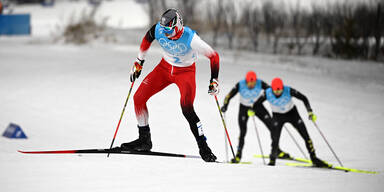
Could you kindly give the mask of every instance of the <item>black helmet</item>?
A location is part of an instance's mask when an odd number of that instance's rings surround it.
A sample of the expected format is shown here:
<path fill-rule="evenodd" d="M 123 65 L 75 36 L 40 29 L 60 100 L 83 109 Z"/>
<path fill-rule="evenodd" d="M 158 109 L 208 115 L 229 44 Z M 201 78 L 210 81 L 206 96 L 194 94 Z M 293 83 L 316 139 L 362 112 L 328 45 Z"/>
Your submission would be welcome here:
<path fill-rule="evenodd" d="M 171 8 L 173 9 L 169 9 L 162 14 L 160 21 L 160 25 L 165 29 L 166 33 L 172 33 L 175 28 L 177 32 L 183 28 L 183 21 L 181 17 L 181 15 L 178 11 L 178 10 Z"/>

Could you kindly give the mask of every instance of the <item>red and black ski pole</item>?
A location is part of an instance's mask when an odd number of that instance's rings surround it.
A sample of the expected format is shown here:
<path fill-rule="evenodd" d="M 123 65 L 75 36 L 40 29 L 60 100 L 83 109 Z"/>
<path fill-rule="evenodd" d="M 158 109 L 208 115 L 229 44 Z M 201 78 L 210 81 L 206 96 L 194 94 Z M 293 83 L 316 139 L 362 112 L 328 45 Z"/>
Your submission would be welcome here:
<path fill-rule="evenodd" d="M 215 100 L 220 114 L 222 121 L 225 131 L 227 138 L 231 149 L 232 155 L 233 153 L 233 158 L 236 159 L 234 151 L 232 145 L 231 141 L 229 137 L 228 130 L 227 132 L 226 124 L 223 117 L 222 111 L 221 111 L 219 103 L 216 95 L 214 95 Z"/>
<path fill-rule="evenodd" d="M 117 125 L 117 127 L 114 134 L 110 147 L 111 150 L 113 146 L 113 144 L 114 142 L 119 128 L 123 115 L 125 111 L 125 109 L 127 105 L 132 89 L 135 81 L 134 80 L 131 84 L 128 94 L 128 95 L 125 102 L 121 115 L 119 121 Z M 107 157 L 109 157 L 110 153 L 111 152 L 108 152 Z"/>

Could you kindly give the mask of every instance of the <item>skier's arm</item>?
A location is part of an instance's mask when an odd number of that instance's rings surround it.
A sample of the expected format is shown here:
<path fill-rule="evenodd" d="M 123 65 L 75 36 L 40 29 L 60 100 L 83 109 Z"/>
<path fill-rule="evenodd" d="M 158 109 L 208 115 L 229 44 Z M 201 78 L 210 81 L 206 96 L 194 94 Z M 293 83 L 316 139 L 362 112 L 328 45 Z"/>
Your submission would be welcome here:
<path fill-rule="evenodd" d="M 270 85 L 263 81 L 261 81 L 262 89 L 266 90 L 266 89 L 270 88 Z"/>
<path fill-rule="evenodd" d="M 233 89 L 227 94 L 224 100 L 224 103 L 221 109 L 223 113 L 224 112 L 228 111 L 227 110 L 227 106 L 228 108 L 229 103 L 232 98 L 233 97 L 238 93 L 239 89 L 239 83 L 237 83 Z"/>
<path fill-rule="evenodd" d="M 265 100 L 266 102 L 266 97 L 265 92 L 264 92 L 253 105 L 251 110 L 250 108 L 248 111 L 248 116 L 254 116 L 255 114 L 255 113 L 257 106 L 262 105 Z"/>
<path fill-rule="evenodd" d="M 191 42 L 191 45 L 192 49 L 197 50 L 198 53 L 204 55 L 210 59 L 211 77 L 211 81 L 214 79 L 218 80 L 219 70 L 219 56 L 217 52 L 213 49 L 204 41 L 196 34 L 195 34 Z"/>
<path fill-rule="evenodd" d="M 155 38 L 155 32 L 156 24 L 155 24 L 148 30 L 146 34 L 142 40 L 142 44 L 141 42 L 139 53 L 137 58 L 140 60 L 145 60 L 145 57 L 148 50 Z"/>
<path fill-rule="evenodd" d="M 143 64 L 145 60 L 145 56 L 151 44 L 155 38 L 155 29 L 156 25 L 153 25 L 150 30 L 148 30 L 141 43 L 139 52 L 138 56 L 133 65 L 130 72 L 130 81 L 133 82 L 140 76 L 142 68 L 143 68 Z"/>
<path fill-rule="evenodd" d="M 298 91 L 292 88 L 290 90 L 292 96 L 297 98 L 298 99 L 302 100 L 308 112 L 308 113 L 312 112 L 312 109 L 310 105 L 309 101 L 306 96 L 301 93 Z"/>
<path fill-rule="evenodd" d="M 254 111 L 256 108 L 256 106 L 261 105 L 262 105 L 265 100 L 266 102 L 266 96 L 264 92 L 253 105 L 252 109 L 253 108 Z"/>
<path fill-rule="evenodd" d="M 232 98 L 233 97 L 238 93 L 239 89 L 239 83 L 237 83 L 233 89 L 227 94 L 224 101 L 224 105 L 228 105 L 230 101 Z"/>

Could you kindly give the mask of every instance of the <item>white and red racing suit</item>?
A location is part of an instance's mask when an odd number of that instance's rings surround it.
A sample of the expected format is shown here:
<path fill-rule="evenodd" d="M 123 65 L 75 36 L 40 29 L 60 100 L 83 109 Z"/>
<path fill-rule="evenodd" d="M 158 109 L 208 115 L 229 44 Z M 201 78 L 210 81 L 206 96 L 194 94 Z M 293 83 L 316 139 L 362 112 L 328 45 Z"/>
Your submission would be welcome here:
<path fill-rule="evenodd" d="M 219 70 L 219 56 L 217 52 L 213 50 L 210 46 L 199 37 L 196 32 L 192 30 L 188 27 L 184 27 L 181 36 L 177 39 L 173 40 L 166 37 L 159 23 L 157 23 L 148 31 L 143 39 L 140 47 L 140 51 L 138 55 L 138 59 L 143 60 L 152 42 L 156 39 L 163 49 L 163 57 L 159 64 L 145 77 L 134 96 L 134 101 L 135 111 L 139 127 L 148 126 L 148 112 L 146 103 L 149 98 L 169 85 L 175 83 L 179 89 L 181 95 L 180 102 L 183 114 L 187 120 L 196 139 L 203 136 L 202 126 L 199 119 L 194 110 L 193 104 L 194 102 L 196 88 L 195 75 L 195 63 L 199 54 L 203 54 L 210 59 L 211 75 L 211 80 L 216 79 L 217 81 Z"/>

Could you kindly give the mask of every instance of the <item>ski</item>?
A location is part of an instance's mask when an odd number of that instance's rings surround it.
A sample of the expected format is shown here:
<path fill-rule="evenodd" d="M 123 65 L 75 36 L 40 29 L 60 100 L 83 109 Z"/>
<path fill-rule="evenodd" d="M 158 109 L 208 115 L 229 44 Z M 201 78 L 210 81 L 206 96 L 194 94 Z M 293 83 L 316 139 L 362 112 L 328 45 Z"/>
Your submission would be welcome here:
<path fill-rule="evenodd" d="M 311 163 L 311 160 L 306 159 L 302 158 L 292 157 L 292 156 L 288 158 L 280 157 L 278 157 L 278 159 L 289 160 L 300 162 L 305 163 Z M 253 156 L 256 158 L 268 158 L 270 157 L 266 155 L 262 156 L 264 155 L 259 155 L 257 154 Z"/>
<path fill-rule="evenodd" d="M 374 171 L 369 171 L 356 169 L 350 168 L 345 167 L 335 166 L 329 163 L 330 167 L 317 167 L 312 165 L 312 163 L 286 163 L 286 165 L 296 167 L 303 167 L 314 168 L 325 169 L 329 169 L 341 171 L 348 172 L 362 173 L 373 174 L 378 174 L 378 172 Z"/>
<path fill-rule="evenodd" d="M 236 163 L 232 162 L 228 161 L 230 162 L 226 161 L 222 163 L 235 164 L 252 164 L 252 162 L 248 161 L 243 161 L 245 162 L 241 161 Z"/>
<path fill-rule="evenodd" d="M 231 164 L 252 164 L 252 162 L 247 162 L 249 161 L 245 162 L 241 162 L 235 163 L 228 161 L 230 162 L 226 161 L 215 161 L 216 163 Z"/>
<path fill-rule="evenodd" d="M 201 157 L 200 156 L 188 155 L 172 153 L 163 152 L 149 151 L 135 151 L 123 150 L 117 147 L 116 148 L 108 149 L 89 149 L 69 150 L 62 150 L 42 151 L 24 151 L 18 150 L 18 152 L 26 154 L 98 154 L 105 154 L 109 153 L 116 154 L 121 154 L 140 155 L 144 155 L 159 156 L 170 157 L 191 158 L 201 159 Z"/>

